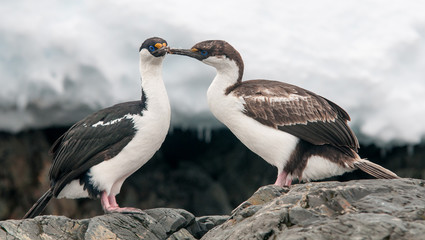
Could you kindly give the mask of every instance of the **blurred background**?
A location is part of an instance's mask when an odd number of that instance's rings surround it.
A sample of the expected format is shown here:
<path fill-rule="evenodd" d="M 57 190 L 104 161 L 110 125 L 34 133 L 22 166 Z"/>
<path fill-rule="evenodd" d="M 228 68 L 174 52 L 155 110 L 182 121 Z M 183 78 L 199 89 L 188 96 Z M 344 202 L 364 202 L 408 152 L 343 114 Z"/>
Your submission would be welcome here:
<path fill-rule="evenodd" d="M 350 125 L 357 135 L 361 144 L 360 155 L 392 170 L 403 177 L 425 178 L 425 123 L 425 3 L 419 0 L 405 1 L 362 0 L 286 1 L 231 1 L 219 0 L 202 3 L 196 0 L 176 1 L 63 1 L 43 0 L 35 2 L 27 0 L 15 1 L 0 0 L 0 219 L 20 218 L 49 187 L 47 175 L 51 162 L 48 150 L 52 143 L 74 123 L 90 113 L 120 102 L 140 99 L 139 46 L 146 38 L 157 36 L 165 38 L 172 47 L 189 48 L 197 42 L 209 39 L 223 39 L 233 45 L 241 54 L 245 62 L 244 79 L 267 79 L 283 81 L 309 89 L 335 102 L 346 110 L 352 118 Z M 171 130 L 160 151 L 143 167 L 125 182 L 118 200 L 122 205 L 142 208 L 165 207 L 185 208 L 198 216 L 210 214 L 227 214 L 261 186 L 273 183 L 277 174 L 276 170 L 247 149 L 209 113 L 206 98 L 206 91 L 215 73 L 214 69 L 195 60 L 177 56 L 167 56 L 164 62 L 163 76 L 171 102 L 172 112 Z M 45 213 L 78 218 L 91 217 L 102 213 L 99 200 L 52 200 Z M 369 178 L 366 174 L 357 171 L 330 180 L 344 180 Z"/>

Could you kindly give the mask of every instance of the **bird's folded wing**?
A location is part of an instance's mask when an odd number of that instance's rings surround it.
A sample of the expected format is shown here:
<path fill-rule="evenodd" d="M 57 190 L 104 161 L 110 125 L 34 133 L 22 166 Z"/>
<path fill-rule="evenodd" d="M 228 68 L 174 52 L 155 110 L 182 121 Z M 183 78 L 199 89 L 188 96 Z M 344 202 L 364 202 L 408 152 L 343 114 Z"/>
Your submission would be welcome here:
<path fill-rule="evenodd" d="M 347 124 L 350 119 L 348 114 L 340 107 L 334 103 L 318 95 L 306 90 L 293 85 L 275 81 L 252 80 L 238 88 L 234 90 L 235 94 L 243 99 L 244 107 L 244 113 L 265 125 L 284 131 L 313 144 L 317 145 L 330 144 L 340 149 L 350 155 L 354 154 L 350 149 L 356 151 L 359 147 L 358 141 L 354 134 Z"/>
<path fill-rule="evenodd" d="M 54 143 L 51 149 L 53 157 L 53 163 L 49 173 L 50 178 L 52 185 L 59 184 L 56 188 L 55 194 L 71 180 L 80 176 L 93 166 L 101 162 L 112 158 L 118 154 L 128 143 L 134 137 L 135 131 L 133 121 L 130 115 L 120 114 L 118 118 L 115 110 L 110 108 L 116 107 L 116 110 L 119 110 L 119 106 L 114 106 L 95 113 L 78 122 L 74 125 Z"/>

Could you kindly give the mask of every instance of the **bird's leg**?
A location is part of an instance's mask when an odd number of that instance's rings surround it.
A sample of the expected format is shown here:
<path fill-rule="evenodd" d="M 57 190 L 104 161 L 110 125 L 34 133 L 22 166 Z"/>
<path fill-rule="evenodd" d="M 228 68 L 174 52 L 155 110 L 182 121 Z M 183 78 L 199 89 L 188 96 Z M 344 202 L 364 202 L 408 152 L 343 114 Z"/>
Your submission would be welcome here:
<path fill-rule="evenodd" d="M 285 186 L 286 186 L 290 187 L 292 183 L 292 177 L 288 176 L 287 177 L 285 183 L 284 187 Z"/>
<path fill-rule="evenodd" d="M 115 196 L 110 196 L 112 195 L 108 196 L 108 198 L 109 202 L 112 207 L 116 207 L 119 208 L 119 205 L 117 204 Z"/>
<path fill-rule="evenodd" d="M 101 194 L 101 204 L 104 211 L 104 212 L 108 212 L 108 208 L 109 210 L 112 206 L 110 204 L 108 196 L 106 192 L 104 190 Z"/>
<path fill-rule="evenodd" d="M 279 173 L 277 179 L 275 183 L 275 185 L 283 187 L 286 186 L 291 186 L 292 182 L 292 178 L 284 169 L 283 171 Z"/>
<path fill-rule="evenodd" d="M 109 197 L 105 191 L 103 191 L 101 195 L 101 201 L 102 207 L 105 213 L 119 212 L 122 213 L 140 213 L 143 211 L 141 210 L 136 208 L 126 207 L 121 208 L 117 203 L 114 195 L 109 195 Z"/>

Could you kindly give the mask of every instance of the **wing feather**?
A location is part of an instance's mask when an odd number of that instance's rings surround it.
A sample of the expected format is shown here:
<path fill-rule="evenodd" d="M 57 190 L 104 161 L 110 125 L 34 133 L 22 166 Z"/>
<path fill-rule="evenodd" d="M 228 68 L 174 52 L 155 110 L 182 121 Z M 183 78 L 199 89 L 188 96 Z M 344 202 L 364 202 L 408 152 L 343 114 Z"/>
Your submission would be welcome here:
<path fill-rule="evenodd" d="M 335 146 L 345 153 L 352 156 L 354 155 L 353 151 L 357 152 L 359 146 L 357 138 L 349 127 L 347 123 L 350 119 L 349 115 L 340 107 L 336 104 L 312 92 L 293 85 L 277 81 L 255 80 L 245 81 L 232 91 L 232 94 L 242 99 L 244 103 L 244 113 L 262 123 L 269 126 L 289 133 L 313 144 L 318 145 L 329 144 Z"/>
<path fill-rule="evenodd" d="M 78 178 L 93 166 L 98 164 L 103 161 L 110 159 L 117 155 L 122 148 L 133 138 L 135 133 L 134 126 L 132 119 L 128 117 L 121 117 L 115 121 L 116 116 L 125 116 L 128 112 L 139 113 L 139 102 L 128 102 L 125 108 L 120 104 L 99 111 L 76 123 L 54 143 L 50 151 L 53 156 L 53 163 L 49 173 L 51 185 L 54 186 L 53 191 L 55 196 L 61 191 L 64 186 L 72 180 Z M 101 122 L 111 124 L 95 124 Z"/>

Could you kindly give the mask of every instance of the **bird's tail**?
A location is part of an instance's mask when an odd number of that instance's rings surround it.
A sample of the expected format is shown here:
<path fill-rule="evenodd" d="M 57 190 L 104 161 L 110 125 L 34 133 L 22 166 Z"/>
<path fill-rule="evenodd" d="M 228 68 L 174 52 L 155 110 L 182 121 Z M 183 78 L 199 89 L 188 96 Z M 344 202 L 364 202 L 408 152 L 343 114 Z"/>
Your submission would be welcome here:
<path fill-rule="evenodd" d="M 354 161 L 354 166 L 367 173 L 379 179 L 394 179 L 401 178 L 396 175 L 396 174 L 389 170 L 385 168 L 366 159 L 361 159 L 355 162 Z"/>
<path fill-rule="evenodd" d="M 39 215 L 45 208 L 52 197 L 53 195 L 52 189 L 49 189 L 47 192 L 42 195 L 39 199 L 24 216 L 23 219 L 28 218 L 33 218 Z"/>

